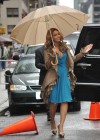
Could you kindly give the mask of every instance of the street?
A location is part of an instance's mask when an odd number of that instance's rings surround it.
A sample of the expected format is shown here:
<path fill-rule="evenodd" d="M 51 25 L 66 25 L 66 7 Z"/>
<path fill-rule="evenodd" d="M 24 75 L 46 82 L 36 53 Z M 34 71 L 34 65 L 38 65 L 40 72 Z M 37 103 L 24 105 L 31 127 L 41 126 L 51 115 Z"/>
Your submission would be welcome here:
<path fill-rule="evenodd" d="M 66 119 L 64 128 L 65 132 L 65 140 L 99 140 L 100 138 L 100 121 L 89 121 L 82 119 L 88 117 L 89 111 L 89 107 L 90 103 L 86 102 L 82 102 L 82 107 L 81 111 L 77 112 L 69 112 Z M 17 134 L 1 136 L 0 139 L 3 140 L 14 140 L 12 139 L 19 140 L 33 139 L 36 140 L 54 140 L 59 139 L 58 135 L 54 136 L 53 137 L 51 131 L 50 126 L 50 122 L 47 122 L 46 115 L 45 113 L 36 113 L 35 115 L 35 119 L 37 126 L 39 130 L 39 135 L 35 135 L 35 131 L 26 132 L 18 133 Z M 32 114 L 30 112 L 29 114 L 18 116 L 9 117 L 5 116 L 1 116 L 0 119 L 1 123 L 0 124 L 0 128 L 1 130 L 5 127 L 15 123 L 28 117 Z M 59 113 L 57 113 L 56 116 L 56 123 L 59 124 Z"/>

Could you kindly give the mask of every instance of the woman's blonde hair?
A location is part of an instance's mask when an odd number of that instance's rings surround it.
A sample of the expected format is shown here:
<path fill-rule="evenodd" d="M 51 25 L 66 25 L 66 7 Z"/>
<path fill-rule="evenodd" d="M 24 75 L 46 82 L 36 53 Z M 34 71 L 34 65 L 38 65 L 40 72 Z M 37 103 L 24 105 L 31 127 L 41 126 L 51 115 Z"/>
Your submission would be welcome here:
<path fill-rule="evenodd" d="M 52 36 L 53 38 L 53 33 L 54 31 L 58 31 L 60 35 L 59 49 L 61 51 L 65 51 L 66 49 L 66 43 L 63 42 L 63 38 L 64 39 L 62 34 L 60 33 L 58 29 L 54 28 L 52 28 L 47 31 L 46 40 L 45 44 L 46 48 L 52 47 L 53 49 L 53 42 L 52 38 L 53 40 Z"/>

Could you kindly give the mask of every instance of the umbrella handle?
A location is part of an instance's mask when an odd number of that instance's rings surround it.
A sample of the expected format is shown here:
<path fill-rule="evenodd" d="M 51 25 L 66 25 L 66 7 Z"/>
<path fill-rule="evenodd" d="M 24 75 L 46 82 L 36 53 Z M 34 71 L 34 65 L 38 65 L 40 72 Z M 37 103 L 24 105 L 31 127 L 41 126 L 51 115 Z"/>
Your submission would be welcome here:
<path fill-rule="evenodd" d="M 56 56 L 56 63 L 53 63 L 53 61 L 51 61 L 51 65 L 54 66 L 56 66 L 58 63 L 57 53 Z"/>

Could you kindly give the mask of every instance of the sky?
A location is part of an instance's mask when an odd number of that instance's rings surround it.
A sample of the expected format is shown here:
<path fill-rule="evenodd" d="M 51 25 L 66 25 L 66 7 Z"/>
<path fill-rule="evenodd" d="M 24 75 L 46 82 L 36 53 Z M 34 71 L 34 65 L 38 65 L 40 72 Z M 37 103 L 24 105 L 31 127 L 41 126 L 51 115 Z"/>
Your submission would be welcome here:
<path fill-rule="evenodd" d="M 62 5 L 67 6 L 73 8 L 74 8 L 74 2 L 73 1 L 75 0 L 59 0 L 59 5 Z"/>

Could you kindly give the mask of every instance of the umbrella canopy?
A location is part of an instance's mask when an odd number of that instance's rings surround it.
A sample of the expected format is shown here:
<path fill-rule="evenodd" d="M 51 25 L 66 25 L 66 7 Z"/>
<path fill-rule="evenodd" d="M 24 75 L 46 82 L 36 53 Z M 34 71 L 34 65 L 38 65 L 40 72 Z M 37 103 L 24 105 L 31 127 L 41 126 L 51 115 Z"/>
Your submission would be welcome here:
<path fill-rule="evenodd" d="M 5 36 L 0 36 L 0 42 L 12 42 L 12 39 L 4 37 Z"/>
<path fill-rule="evenodd" d="M 35 44 L 44 43 L 46 39 L 46 34 L 48 29 L 52 28 L 56 28 L 65 36 L 70 34 L 75 31 L 79 30 L 85 23 L 86 25 L 87 19 L 88 21 L 88 16 L 84 13 L 74 9 L 64 6 L 59 6 L 55 5 L 57 6 L 48 6 L 41 8 L 37 9 L 37 10 L 30 13 L 25 17 L 16 25 L 11 34 L 11 38 L 22 44 Z"/>

